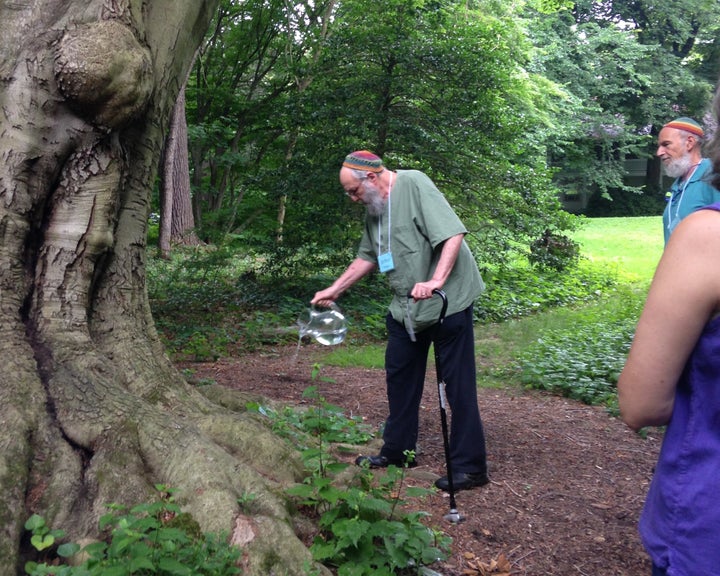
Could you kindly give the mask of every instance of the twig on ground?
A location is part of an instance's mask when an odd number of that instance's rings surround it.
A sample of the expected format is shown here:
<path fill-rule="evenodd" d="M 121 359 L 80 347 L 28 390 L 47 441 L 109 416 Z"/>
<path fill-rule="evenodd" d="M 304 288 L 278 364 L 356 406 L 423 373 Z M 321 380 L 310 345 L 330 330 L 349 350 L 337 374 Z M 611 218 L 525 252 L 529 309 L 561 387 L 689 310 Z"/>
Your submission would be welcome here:
<path fill-rule="evenodd" d="M 507 481 L 505 481 L 504 484 L 509 490 L 519 498 L 523 498 L 524 497 L 517 492 L 509 485 Z"/>

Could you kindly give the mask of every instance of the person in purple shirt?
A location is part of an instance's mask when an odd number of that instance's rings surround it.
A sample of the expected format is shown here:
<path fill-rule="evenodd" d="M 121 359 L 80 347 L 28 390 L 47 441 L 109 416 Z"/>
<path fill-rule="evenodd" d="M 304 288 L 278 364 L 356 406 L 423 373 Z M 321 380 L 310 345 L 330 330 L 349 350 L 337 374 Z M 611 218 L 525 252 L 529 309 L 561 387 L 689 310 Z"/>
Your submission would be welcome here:
<path fill-rule="evenodd" d="M 720 202 L 692 212 L 680 221 L 670 238 L 657 267 L 626 363 L 618 382 L 619 405 L 622 418 L 634 430 L 649 426 L 667 426 L 658 460 L 639 524 L 641 539 L 653 563 L 653 576 L 720 576 Z M 713 145 L 714 185 L 720 185 L 720 135 L 716 134 Z"/>

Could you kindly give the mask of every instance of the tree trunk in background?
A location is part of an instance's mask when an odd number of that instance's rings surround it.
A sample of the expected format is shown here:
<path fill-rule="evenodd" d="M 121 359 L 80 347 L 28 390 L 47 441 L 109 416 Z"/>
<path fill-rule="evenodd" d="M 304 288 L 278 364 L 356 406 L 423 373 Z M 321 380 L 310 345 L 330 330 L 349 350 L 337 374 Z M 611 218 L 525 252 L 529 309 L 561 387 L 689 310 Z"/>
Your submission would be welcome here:
<path fill-rule="evenodd" d="M 301 574 L 310 554 L 291 530 L 288 507 L 281 497 L 283 486 L 300 480 L 299 458 L 252 415 L 241 411 L 246 401 L 215 387 L 203 387 L 203 395 L 185 382 L 166 356 L 154 327 L 146 292 L 145 257 L 150 198 L 172 110 L 196 49 L 218 4 L 217 0 L 36 0 L 0 4 L 0 242 L 0 453 L 0 576 L 19 575 L 23 524 L 31 512 L 41 514 L 51 527 L 64 529 L 71 540 L 96 537 L 98 520 L 110 502 L 129 505 L 154 498 L 154 484 L 161 483 L 175 489 L 178 503 L 197 520 L 204 531 L 228 530 L 245 551 L 243 574 Z M 252 517 L 242 512 L 237 500 L 254 493 Z"/>
<path fill-rule="evenodd" d="M 170 127 L 170 134 L 166 142 L 160 181 L 160 198 L 161 212 L 159 242 L 160 253 L 163 258 L 169 258 L 172 245 L 176 244 L 195 245 L 199 244 L 199 240 L 194 231 L 195 224 L 192 207 L 188 153 L 187 128 L 185 112 L 185 85 L 182 86 L 173 110 Z"/>

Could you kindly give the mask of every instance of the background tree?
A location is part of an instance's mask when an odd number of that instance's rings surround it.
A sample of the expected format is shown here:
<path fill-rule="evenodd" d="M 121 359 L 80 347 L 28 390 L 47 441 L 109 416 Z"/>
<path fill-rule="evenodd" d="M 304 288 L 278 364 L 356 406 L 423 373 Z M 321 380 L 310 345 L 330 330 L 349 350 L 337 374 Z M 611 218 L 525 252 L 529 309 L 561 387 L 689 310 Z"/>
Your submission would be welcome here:
<path fill-rule="evenodd" d="M 151 192 L 173 105 L 216 5 L 215 1 L 179 0 L 120 2 L 39 0 L 30 4 L 3 4 L 0 10 L 3 32 L 0 42 L 1 105 L 0 142 L 0 355 L 5 368 L 0 376 L 0 559 L 0 574 L 16 574 L 22 526 L 29 512 L 40 512 L 52 526 L 63 526 L 74 540 L 94 535 L 107 503 L 133 504 L 150 498 L 155 482 L 177 488 L 179 501 L 205 531 L 232 530 L 234 542 L 245 545 L 248 574 L 300 574 L 309 553 L 291 531 L 287 508 L 278 496 L 278 485 L 298 479 L 298 461 L 256 419 L 205 398 L 184 382 L 161 348 L 149 310 L 145 282 L 145 246 Z M 238 499 L 249 492 L 258 496 L 252 511 L 261 521 L 255 522 L 239 510 Z"/>
<path fill-rule="evenodd" d="M 674 117 L 686 115 L 702 119 L 707 111 L 716 73 L 716 36 L 719 7 L 716 2 L 684 0 L 670 2 L 660 7 L 647 2 L 625 1 L 592 2 L 583 0 L 561 6 L 559 10 L 544 14 L 539 11 L 537 3 L 528 3 L 525 14 L 528 19 L 528 29 L 536 49 L 532 66 L 534 71 L 563 87 L 567 96 L 566 114 L 557 117 L 559 130 L 547 136 L 549 162 L 560 169 L 560 186 L 577 190 L 596 190 L 599 195 L 614 196 L 624 190 L 640 192 L 639 188 L 627 187 L 625 159 L 644 158 L 648 160 L 645 191 L 656 198 L 655 210 L 661 210 L 663 194 L 659 161 L 654 156 L 656 137 L 660 126 Z"/>
<path fill-rule="evenodd" d="M 204 223 L 218 219 L 227 223 L 214 229 L 235 232 L 247 247 L 273 252 L 268 265 L 290 272 L 293 257 L 307 268 L 318 268 L 317 260 L 345 262 L 358 237 L 362 211 L 349 205 L 338 190 L 337 173 L 340 161 L 349 150 L 366 146 L 383 155 L 392 168 L 419 168 L 428 172 L 455 204 L 472 231 L 479 259 L 503 261 L 508 250 L 526 246 L 547 228 L 564 229 L 572 224 L 567 214 L 562 213 L 540 143 L 533 135 L 552 104 L 548 83 L 522 69 L 531 49 L 512 13 L 500 3 L 390 1 L 369 10 L 366 3 L 348 0 L 337 3 L 330 18 L 331 3 L 297 10 L 292 22 L 303 22 L 305 27 L 269 25 L 250 35 L 263 20 L 240 16 L 232 3 L 227 4 L 198 64 L 189 119 L 195 199 L 201 200 Z M 249 42 L 248 38 L 263 38 L 262 60 L 232 68 L 237 42 Z M 281 248 L 275 245 L 279 198 L 284 210 Z M 283 44 L 283 56 L 277 52 L 288 31 L 293 30 L 291 49 Z M 233 187 L 226 187 L 227 175 L 232 174 Z M 287 13 L 279 6 L 276 18 Z M 255 87 L 254 93 L 239 87 Z"/>
<path fill-rule="evenodd" d="M 187 126 L 185 110 L 185 84 L 183 84 L 172 112 L 168 138 L 166 140 L 162 158 L 162 169 L 160 173 L 160 222 L 158 244 L 162 258 L 168 258 L 173 244 L 195 245 L 200 243 L 195 231 L 195 224 L 192 206 L 188 154 Z"/>
<path fill-rule="evenodd" d="M 280 0 L 239 2 L 235 0 L 223 0 L 210 33 L 204 43 L 188 89 L 188 115 L 195 219 L 208 238 L 219 238 L 231 232 L 236 234 L 246 231 L 246 238 L 258 243 L 275 240 L 275 229 L 282 224 L 283 198 L 282 179 L 278 176 L 292 152 L 294 136 L 287 100 L 295 93 L 304 90 L 312 76 L 312 63 L 321 47 L 322 39 L 327 32 L 333 1 L 288 3 Z"/>

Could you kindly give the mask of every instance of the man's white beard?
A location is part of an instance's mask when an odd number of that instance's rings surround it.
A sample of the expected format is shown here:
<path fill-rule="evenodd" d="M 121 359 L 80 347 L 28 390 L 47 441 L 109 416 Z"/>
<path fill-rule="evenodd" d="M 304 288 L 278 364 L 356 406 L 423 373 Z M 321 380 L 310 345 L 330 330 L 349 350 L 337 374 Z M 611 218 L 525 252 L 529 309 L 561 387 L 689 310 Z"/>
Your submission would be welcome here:
<path fill-rule="evenodd" d="M 376 186 L 366 184 L 363 198 L 363 202 L 365 203 L 368 213 L 374 216 L 381 216 L 384 212 L 386 200 L 380 195 L 380 193 Z"/>
<path fill-rule="evenodd" d="M 689 171 L 692 165 L 692 161 L 689 154 L 685 154 L 683 157 L 671 160 L 663 165 L 665 173 L 668 177 L 677 178 L 682 176 Z"/>

